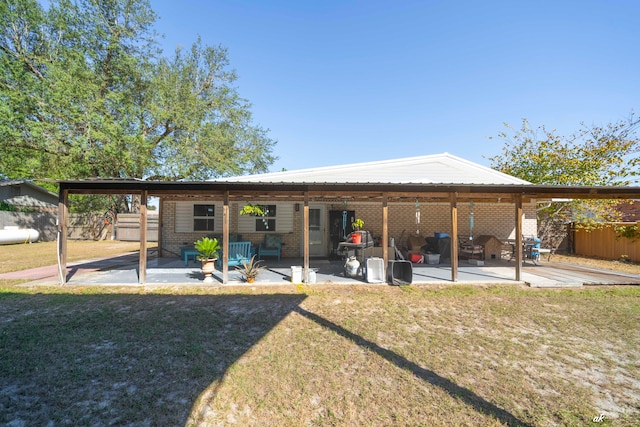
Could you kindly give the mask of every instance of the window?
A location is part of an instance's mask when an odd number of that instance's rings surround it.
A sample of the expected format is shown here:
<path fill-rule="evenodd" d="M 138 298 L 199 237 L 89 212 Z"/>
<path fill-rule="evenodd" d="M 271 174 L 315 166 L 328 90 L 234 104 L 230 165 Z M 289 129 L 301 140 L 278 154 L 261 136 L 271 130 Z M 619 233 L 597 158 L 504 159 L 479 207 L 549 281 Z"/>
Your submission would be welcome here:
<path fill-rule="evenodd" d="M 265 216 L 256 218 L 255 223 L 255 231 L 265 231 L 276 232 L 276 205 L 265 205 Z"/>
<path fill-rule="evenodd" d="M 287 203 L 269 204 L 259 203 L 260 206 L 264 207 L 267 212 L 266 216 L 238 215 L 238 233 L 242 234 L 257 233 L 269 234 L 270 233 L 276 233 L 280 234 L 293 232 L 294 216 L 294 203 Z M 239 204 L 238 208 L 242 208 L 243 204 Z"/>
<path fill-rule="evenodd" d="M 214 231 L 215 225 L 215 205 L 195 204 L 193 206 L 193 231 Z"/>

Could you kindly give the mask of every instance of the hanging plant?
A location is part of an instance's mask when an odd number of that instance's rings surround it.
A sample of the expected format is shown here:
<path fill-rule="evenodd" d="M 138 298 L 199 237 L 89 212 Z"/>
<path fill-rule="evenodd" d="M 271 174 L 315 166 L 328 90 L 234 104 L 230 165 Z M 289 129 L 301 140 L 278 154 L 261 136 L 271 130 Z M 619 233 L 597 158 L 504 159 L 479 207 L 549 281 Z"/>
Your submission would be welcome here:
<path fill-rule="evenodd" d="M 268 209 L 265 207 L 266 206 L 250 204 L 251 203 L 244 205 L 240 212 L 240 215 L 247 215 L 263 217 L 268 213 Z"/>
<path fill-rule="evenodd" d="M 257 217 L 261 217 L 266 229 L 269 229 L 268 222 L 266 218 L 269 214 L 269 210 L 267 206 L 259 205 L 255 205 L 248 202 L 240 211 L 240 215 L 248 215 Z"/>

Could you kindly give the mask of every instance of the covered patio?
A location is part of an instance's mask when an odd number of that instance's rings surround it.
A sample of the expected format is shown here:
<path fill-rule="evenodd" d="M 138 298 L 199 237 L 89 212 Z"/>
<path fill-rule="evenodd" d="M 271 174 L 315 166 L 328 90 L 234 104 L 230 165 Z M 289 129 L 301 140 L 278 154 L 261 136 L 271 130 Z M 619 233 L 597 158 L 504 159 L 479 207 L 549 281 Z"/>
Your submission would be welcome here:
<path fill-rule="evenodd" d="M 527 282 L 523 249 L 523 203 L 554 198 L 599 199 L 629 199 L 640 198 L 640 187 L 572 187 L 566 186 L 480 184 L 368 183 L 313 183 L 285 182 L 279 183 L 216 181 L 180 182 L 163 182 L 132 180 L 82 180 L 82 181 L 59 181 L 59 241 L 61 282 L 66 284 L 68 277 L 66 255 L 69 194 L 120 194 L 135 195 L 140 198 L 140 254 L 137 266 L 137 282 L 142 285 L 156 280 L 156 273 L 168 275 L 161 263 L 155 266 L 147 260 L 147 201 L 150 196 L 189 200 L 195 198 L 222 202 L 222 247 L 228 247 L 230 240 L 230 203 L 251 200 L 284 200 L 302 204 L 303 258 L 287 266 L 273 266 L 270 271 L 275 276 L 264 275 L 264 280 L 269 282 L 289 276 L 290 265 L 300 265 L 303 270 L 303 277 L 307 277 L 312 269 L 318 269 L 322 260 L 311 259 L 309 248 L 309 206 L 311 201 L 347 200 L 351 202 L 364 202 L 377 205 L 380 211 L 381 247 L 383 266 L 387 266 L 390 259 L 389 206 L 394 203 L 419 201 L 423 203 L 447 203 L 449 207 L 449 233 L 454 243 L 450 245 L 450 266 L 417 267 L 424 275 L 438 281 L 459 282 L 483 277 L 520 282 Z M 501 208 L 512 212 L 515 234 L 513 260 L 489 274 L 490 265 L 472 270 L 472 266 L 461 265 L 457 243 L 458 229 L 458 203 L 498 203 Z M 227 254 L 223 253 L 221 269 L 215 278 L 223 285 L 236 280 L 236 272 L 229 269 Z M 324 280 L 322 271 L 318 271 L 317 283 L 337 280 L 334 274 Z M 161 237 L 158 246 L 161 261 L 163 244 Z M 187 273 L 188 278 L 196 279 L 199 273 Z"/>

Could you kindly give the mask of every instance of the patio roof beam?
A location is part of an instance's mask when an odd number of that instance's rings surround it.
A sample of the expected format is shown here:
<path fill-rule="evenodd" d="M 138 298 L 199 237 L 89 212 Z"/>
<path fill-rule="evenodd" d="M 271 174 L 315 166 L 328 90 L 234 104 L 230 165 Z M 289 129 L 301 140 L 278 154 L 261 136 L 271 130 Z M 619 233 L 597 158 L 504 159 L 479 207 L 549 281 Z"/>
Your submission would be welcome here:
<path fill-rule="evenodd" d="M 419 195 L 445 198 L 452 192 L 458 193 L 460 198 L 468 196 L 477 199 L 483 197 L 504 197 L 510 195 L 520 194 L 525 198 L 573 198 L 596 199 L 601 198 L 640 199 L 640 187 L 610 187 L 560 186 L 525 184 L 521 185 L 479 184 L 433 184 L 411 183 L 293 183 L 238 182 L 216 181 L 176 182 L 108 179 L 104 180 L 56 181 L 60 186 L 60 191 L 65 190 L 72 194 L 129 194 L 147 190 L 149 195 L 190 194 L 202 195 L 207 194 L 221 195 L 226 190 L 234 194 L 279 195 L 289 196 L 295 193 L 299 195 L 308 192 L 311 197 L 318 195 L 339 197 L 345 195 L 382 198 L 382 193 L 387 193 L 389 198 L 401 196 L 412 197 Z"/>

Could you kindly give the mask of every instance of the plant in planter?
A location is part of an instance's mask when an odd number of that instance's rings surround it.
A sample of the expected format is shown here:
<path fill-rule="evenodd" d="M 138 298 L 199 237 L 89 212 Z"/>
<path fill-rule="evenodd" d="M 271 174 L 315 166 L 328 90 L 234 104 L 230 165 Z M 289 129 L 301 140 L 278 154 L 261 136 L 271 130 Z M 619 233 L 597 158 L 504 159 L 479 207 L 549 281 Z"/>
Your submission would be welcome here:
<path fill-rule="evenodd" d="M 243 277 L 248 283 L 253 283 L 255 280 L 261 269 L 266 268 L 259 264 L 263 261 L 259 260 L 255 260 L 256 255 L 253 255 L 249 261 L 242 261 L 242 265 L 235 268 L 240 270 Z"/>
<path fill-rule="evenodd" d="M 364 224 L 364 222 L 362 219 L 358 218 L 359 219 L 355 219 L 352 223 L 352 227 L 354 230 L 355 231 L 359 231 L 363 228 Z"/>
<path fill-rule="evenodd" d="M 351 224 L 354 231 L 351 236 L 352 236 L 352 243 L 357 244 L 361 243 L 361 239 L 362 237 L 359 232 L 363 227 L 364 226 L 364 222 L 361 218 L 357 218 Z"/>
<path fill-rule="evenodd" d="M 221 247 L 217 239 L 215 238 L 204 237 L 194 242 L 194 247 L 198 254 L 197 259 L 202 262 L 202 270 L 205 276 L 204 282 L 213 282 L 212 274 L 215 269 L 215 262 L 218 258 L 218 254 Z"/>

